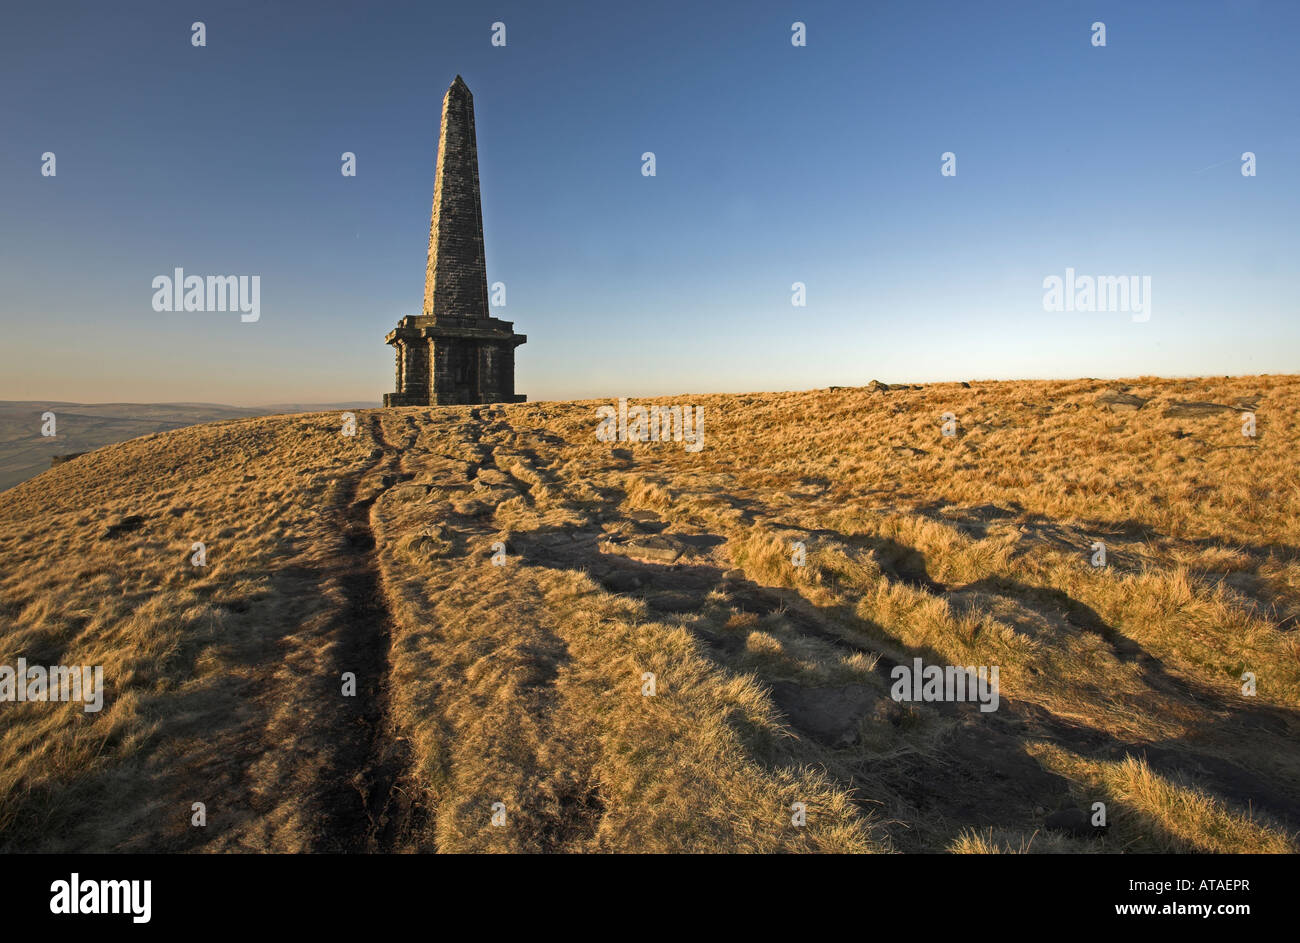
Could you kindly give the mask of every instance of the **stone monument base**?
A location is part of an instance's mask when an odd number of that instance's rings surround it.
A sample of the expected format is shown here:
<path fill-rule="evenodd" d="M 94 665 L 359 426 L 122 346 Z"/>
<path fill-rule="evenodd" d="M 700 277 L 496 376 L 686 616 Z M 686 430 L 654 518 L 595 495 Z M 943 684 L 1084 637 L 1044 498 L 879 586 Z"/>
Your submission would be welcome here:
<path fill-rule="evenodd" d="M 404 317 L 385 340 L 396 349 L 396 392 L 384 395 L 384 406 L 463 405 L 524 402 L 527 397 L 514 391 L 514 350 L 528 338 L 513 331 L 513 323 L 493 318 L 419 315 Z"/>

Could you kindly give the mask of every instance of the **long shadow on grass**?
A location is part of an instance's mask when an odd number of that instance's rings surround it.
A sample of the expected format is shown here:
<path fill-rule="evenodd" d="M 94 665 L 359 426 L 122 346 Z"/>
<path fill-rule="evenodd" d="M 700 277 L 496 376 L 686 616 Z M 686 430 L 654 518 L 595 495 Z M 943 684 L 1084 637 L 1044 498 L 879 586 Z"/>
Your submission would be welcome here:
<path fill-rule="evenodd" d="M 756 751 L 756 759 L 773 767 L 802 762 L 821 767 L 858 794 L 865 808 L 878 805 L 872 791 L 878 783 L 899 797 L 881 810 L 888 819 L 912 816 L 939 823 L 940 839 L 905 828 L 890 828 L 896 844 L 907 850 L 934 850 L 944 847 L 966 827 L 1034 828 L 1042 825 L 1042 814 L 1065 805 L 1071 783 L 1041 767 L 1025 750 L 1027 740 L 1046 740 L 1100 760 L 1142 755 L 1155 771 L 1168 778 L 1189 777 L 1234 803 L 1264 811 L 1291 825 L 1300 824 L 1300 804 L 1294 792 L 1207 750 L 1207 742 L 1233 743 L 1245 728 L 1285 737 L 1296 713 L 1269 707 L 1246 707 L 1168 673 L 1162 662 L 1103 620 L 1093 609 L 1057 590 L 992 577 L 954 591 L 992 592 L 1035 607 L 1069 629 L 1095 633 L 1106 641 L 1119 661 L 1136 663 L 1151 686 L 1165 696 L 1180 698 L 1207 714 L 1208 728 L 1196 736 L 1152 745 L 1126 742 L 1103 730 L 1060 718 L 1040 706 L 1003 697 L 996 713 L 979 713 L 972 705 L 912 704 L 905 710 L 891 710 L 866 686 L 811 687 L 774 677 L 763 678 L 800 739 L 797 746 Z M 610 591 L 642 600 L 663 616 L 700 616 L 683 619 L 722 670 L 737 673 L 756 671 L 742 637 L 720 625 L 716 592 L 726 599 L 726 609 L 766 617 L 778 612 L 793 631 L 816 638 L 847 654 L 859 653 L 876 658 L 875 671 L 885 680 L 898 663 L 946 664 L 945 659 L 927 647 L 910 646 L 854 612 L 853 600 L 820 607 L 792 589 L 765 587 L 708 563 L 657 563 L 600 553 L 596 530 L 573 534 L 536 532 L 517 536 L 515 550 L 531 565 L 586 572 Z M 810 532 L 872 553 L 885 577 L 940 597 L 950 591 L 929 577 L 923 554 L 896 541 L 819 531 Z M 911 726 L 930 722 L 942 716 L 953 728 L 936 749 L 913 749 L 905 733 Z M 854 734 L 869 730 L 862 724 L 887 724 L 904 729 L 882 748 L 865 745 Z M 639 520 L 642 531 L 662 530 Z"/>
<path fill-rule="evenodd" d="M 780 677 L 764 676 L 758 671 L 798 738 L 775 741 L 739 720 L 734 723 L 751 743 L 753 759 L 772 769 L 807 765 L 821 767 L 856 795 L 864 811 L 884 811 L 886 819 L 919 818 L 942 821 L 942 839 L 907 828 L 891 828 L 895 843 L 910 850 L 933 850 L 946 846 L 963 828 L 988 826 L 1033 827 L 1035 806 L 1057 807 L 1066 800 L 1069 783 L 1044 769 L 1025 752 L 1021 741 L 992 723 L 980 721 L 973 706 L 942 703 L 899 706 L 882 693 L 888 687 L 859 684 L 813 687 Z M 715 593 L 725 596 L 725 609 L 758 617 L 777 615 L 795 632 L 827 643 L 842 655 L 861 654 L 875 660 L 875 671 L 886 681 L 897 662 L 888 648 L 931 664 L 943 663 L 933 651 L 891 643 L 881 628 L 852 616 L 850 605 L 818 608 L 793 591 L 766 587 L 710 564 L 659 564 L 600 553 L 596 531 L 570 533 L 538 531 L 514 536 L 511 547 L 527 564 L 563 570 L 582 570 L 612 592 L 639 599 L 662 617 L 678 616 L 699 638 L 707 655 L 725 672 L 738 675 L 753 672 L 743 636 L 724 628 Z M 918 751 L 906 748 L 906 732 L 940 717 L 960 729 L 937 750 Z M 861 743 L 865 725 L 883 725 L 885 738 L 899 749 L 872 750 Z M 881 789 L 898 797 L 880 810 Z M 1016 707 L 1003 700 L 999 714 L 1016 715 Z"/>

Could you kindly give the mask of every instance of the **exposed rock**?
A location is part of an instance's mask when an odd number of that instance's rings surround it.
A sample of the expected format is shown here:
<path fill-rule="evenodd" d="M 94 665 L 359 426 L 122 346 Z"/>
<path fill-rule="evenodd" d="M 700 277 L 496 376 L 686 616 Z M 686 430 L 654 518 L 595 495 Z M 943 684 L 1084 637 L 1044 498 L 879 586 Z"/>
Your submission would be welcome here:
<path fill-rule="evenodd" d="M 1166 417 L 1182 418 L 1201 417 L 1212 415 L 1216 413 L 1235 413 L 1242 410 L 1249 410 L 1255 407 L 1236 406 L 1206 402 L 1183 401 L 1171 403 L 1162 414 Z"/>
<path fill-rule="evenodd" d="M 1112 390 L 1105 393 L 1098 397 L 1097 404 L 1107 406 L 1114 412 L 1132 412 L 1136 411 L 1146 404 L 1149 400 L 1135 395 Z"/>
<path fill-rule="evenodd" d="M 658 534 L 628 538 L 613 536 L 597 544 L 601 553 L 617 555 L 647 562 L 662 564 L 671 564 L 691 549 L 686 544 L 670 535 Z"/>

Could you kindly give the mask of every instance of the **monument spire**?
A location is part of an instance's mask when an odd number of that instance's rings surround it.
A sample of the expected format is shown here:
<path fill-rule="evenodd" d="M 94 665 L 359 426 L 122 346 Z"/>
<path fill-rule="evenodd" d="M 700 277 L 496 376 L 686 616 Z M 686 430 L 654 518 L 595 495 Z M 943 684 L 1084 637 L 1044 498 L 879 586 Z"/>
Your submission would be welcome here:
<path fill-rule="evenodd" d="M 385 406 L 424 406 L 522 402 L 526 398 L 514 391 L 515 348 L 526 342 L 527 336 L 513 332 L 513 323 L 491 317 L 489 312 L 473 99 L 463 79 L 458 74 L 444 96 L 442 111 L 422 314 L 403 317 L 385 339 L 396 353 L 396 391 L 384 395 Z"/>
<path fill-rule="evenodd" d="M 443 101 L 427 263 L 423 314 L 481 318 L 489 317 L 479 177 L 472 93 L 458 74 L 445 94 Z"/>

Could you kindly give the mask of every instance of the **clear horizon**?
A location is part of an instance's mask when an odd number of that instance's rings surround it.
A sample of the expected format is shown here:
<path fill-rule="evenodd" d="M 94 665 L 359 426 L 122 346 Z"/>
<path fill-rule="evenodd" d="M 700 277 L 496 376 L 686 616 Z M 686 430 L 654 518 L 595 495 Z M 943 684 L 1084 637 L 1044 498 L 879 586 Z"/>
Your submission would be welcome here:
<path fill-rule="evenodd" d="M 602 399 L 967 380 L 1177 377 L 1294 373 L 1300 364 L 1297 282 L 1300 141 L 1294 97 L 1300 76 L 1290 45 L 1300 26 L 1300 7 L 1281 3 L 1062 3 L 1057 5 L 928 3 L 866 10 L 814 3 L 703 10 L 684 3 L 614 11 L 593 4 L 552 11 L 512 2 L 487 11 L 397 3 L 377 11 L 339 2 L 288 10 L 245 4 L 183 13 L 159 3 L 15 10 L 0 41 L 0 103 L 9 145 L 0 155 L 1 400 L 269 405 L 376 401 L 393 388 L 393 354 L 383 336 L 421 304 L 441 96 L 458 73 L 474 93 L 488 279 L 506 284 L 508 305 L 492 309 L 530 339 L 517 353 L 516 388 L 531 400 Z M 243 324 L 237 312 L 155 312 L 151 281 L 178 268 L 194 274 L 260 276 L 260 319 Z M 1044 279 L 1067 274 L 1150 277 L 1149 321 L 1122 311 L 1044 311 Z M 793 22 L 806 23 L 807 46 L 791 45 Z M 356 154 L 356 177 L 340 174 L 342 153 Z M 205 23 L 206 47 L 190 44 L 193 21 Z M 492 23 L 506 23 L 506 46 L 492 46 Z M 791 305 L 793 283 L 806 285 L 807 307 Z M 1257 176 L 1242 176 L 1243 152 L 1255 154 Z M 1091 45 L 1095 21 L 1106 23 L 1106 46 Z M 946 152 L 956 154 L 956 177 L 940 174 Z M 56 176 L 42 176 L 44 153 L 56 154 Z M 656 176 L 641 173 L 645 151 L 655 152 Z"/>

